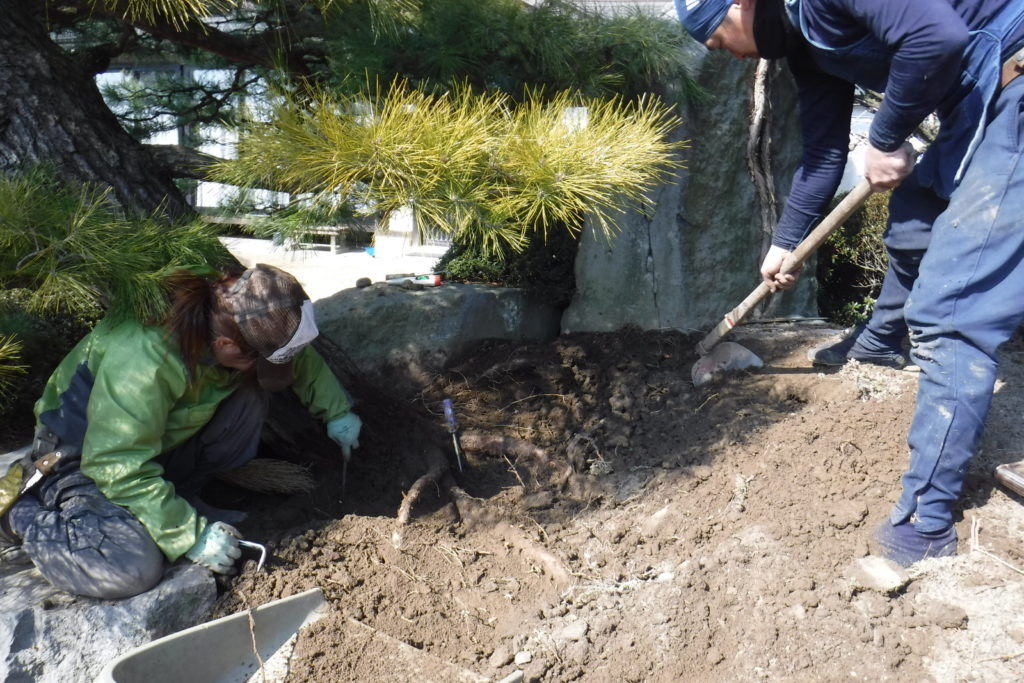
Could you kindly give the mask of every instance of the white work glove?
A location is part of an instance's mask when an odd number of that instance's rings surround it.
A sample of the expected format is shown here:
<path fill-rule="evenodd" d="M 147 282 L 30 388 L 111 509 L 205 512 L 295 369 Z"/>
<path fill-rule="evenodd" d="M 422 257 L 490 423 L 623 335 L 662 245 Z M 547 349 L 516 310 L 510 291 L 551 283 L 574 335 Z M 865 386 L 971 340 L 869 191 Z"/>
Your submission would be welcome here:
<path fill-rule="evenodd" d="M 910 174 L 914 167 L 916 159 L 916 152 L 910 142 L 904 142 L 901 147 L 891 152 L 884 152 L 868 145 L 865 155 L 865 168 L 864 175 L 874 191 L 880 191 L 897 187 L 906 176 Z"/>
<path fill-rule="evenodd" d="M 340 446 L 346 463 L 351 459 L 352 449 L 359 447 L 359 435 L 363 421 L 352 411 L 326 424 L 328 436 Z"/>
<path fill-rule="evenodd" d="M 241 553 L 238 542 L 241 536 L 237 529 L 223 522 L 218 522 L 209 523 L 194 546 L 185 553 L 186 557 L 193 562 L 220 574 L 229 574 L 234 572 L 234 562 L 240 557 Z"/>
<path fill-rule="evenodd" d="M 783 263 L 792 252 L 781 247 L 771 245 L 762 263 L 760 270 L 763 281 L 770 291 L 775 292 L 788 289 L 794 285 L 799 278 L 803 266 L 788 274 L 780 274 Z"/>

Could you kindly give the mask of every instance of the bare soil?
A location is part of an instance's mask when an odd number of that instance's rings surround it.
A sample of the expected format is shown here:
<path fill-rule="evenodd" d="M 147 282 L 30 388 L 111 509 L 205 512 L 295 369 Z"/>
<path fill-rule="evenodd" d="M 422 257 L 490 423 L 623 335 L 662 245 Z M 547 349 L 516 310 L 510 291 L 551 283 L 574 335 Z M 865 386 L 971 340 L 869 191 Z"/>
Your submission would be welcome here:
<path fill-rule="evenodd" d="M 734 338 L 764 358 L 766 367 L 695 388 L 690 379 L 695 339 L 669 331 L 569 335 L 545 344 L 488 343 L 434 379 L 412 400 L 442 423 L 441 399 L 454 399 L 468 462 L 455 479 L 474 499 L 479 514 L 467 519 L 446 499 L 427 491 L 406 527 L 395 516 L 409 482 L 399 481 L 372 433 L 365 433 L 342 492 L 338 468 L 317 467 L 318 487 L 311 495 L 261 500 L 242 529 L 248 538 L 268 543 L 274 557 L 259 574 L 250 562 L 221 597 L 217 611 L 226 614 L 319 586 L 333 609 L 328 616 L 303 630 L 289 665 L 290 681 L 497 681 L 521 669 L 527 681 L 1007 681 L 1024 679 L 1024 505 L 993 482 L 994 465 L 1024 458 L 1021 421 L 1024 395 L 1024 350 L 1017 344 L 1005 351 L 1000 380 L 982 449 L 969 471 L 958 524 L 960 555 L 917 564 L 906 587 L 890 595 L 856 588 L 846 576 L 851 562 L 869 553 L 868 538 L 898 495 L 917 374 L 856 364 L 822 373 L 806 361 L 806 350 L 837 332 L 821 325 L 748 325 Z M 496 436 L 517 438 L 538 448 L 497 454 L 484 446 Z"/>

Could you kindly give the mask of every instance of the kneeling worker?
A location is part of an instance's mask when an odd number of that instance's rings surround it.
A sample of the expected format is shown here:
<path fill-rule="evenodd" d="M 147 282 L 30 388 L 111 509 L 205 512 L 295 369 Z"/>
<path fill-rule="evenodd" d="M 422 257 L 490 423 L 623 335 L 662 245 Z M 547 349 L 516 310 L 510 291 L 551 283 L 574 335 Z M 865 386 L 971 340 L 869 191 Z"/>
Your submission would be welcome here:
<path fill-rule="evenodd" d="M 74 594 L 107 599 L 128 597 L 150 589 L 160 581 L 167 563 L 183 557 L 219 573 L 230 573 L 240 553 L 232 513 L 205 505 L 198 497 L 203 485 L 217 473 L 237 468 L 255 456 L 271 392 L 290 386 L 311 413 L 326 423 L 328 435 L 340 445 L 346 460 L 357 446 L 361 423 L 340 383 L 310 343 L 318 334 L 311 303 L 296 279 L 280 269 L 260 264 L 240 274 L 180 270 L 168 282 L 173 297 L 167 317 L 159 323 L 103 319 L 56 368 L 36 406 L 36 437 L 31 458 L 59 454 L 54 471 L 17 499 L 0 518 L 0 561 L 27 557 L 53 586 Z"/>

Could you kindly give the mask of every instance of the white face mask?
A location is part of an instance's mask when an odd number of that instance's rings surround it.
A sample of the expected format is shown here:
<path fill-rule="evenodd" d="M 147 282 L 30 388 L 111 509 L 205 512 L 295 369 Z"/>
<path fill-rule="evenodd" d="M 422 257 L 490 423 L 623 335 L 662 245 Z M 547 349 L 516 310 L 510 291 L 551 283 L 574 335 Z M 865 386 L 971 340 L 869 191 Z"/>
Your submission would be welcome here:
<path fill-rule="evenodd" d="M 315 339 L 318 335 L 318 329 L 315 322 L 313 306 L 311 300 L 305 300 L 302 305 L 300 322 L 293 336 L 285 345 L 266 357 L 267 361 L 276 364 L 283 364 L 288 362 L 303 348 Z"/>

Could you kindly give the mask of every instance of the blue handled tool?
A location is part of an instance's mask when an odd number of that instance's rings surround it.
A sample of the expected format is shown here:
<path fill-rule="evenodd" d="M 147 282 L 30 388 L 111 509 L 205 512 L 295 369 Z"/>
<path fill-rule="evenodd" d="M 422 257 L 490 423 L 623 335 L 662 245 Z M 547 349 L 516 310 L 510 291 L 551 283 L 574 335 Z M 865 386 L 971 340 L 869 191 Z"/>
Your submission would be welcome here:
<path fill-rule="evenodd" d="M 457 463 L 461 473 L 463 471 L 462 460 L 462 453 L 457 434 L 458 426 L 455 415 L 453 403 L 451 399 L 445 398 L 442 403 L 448 430 L 451 433 L 457 459 Z"/>

